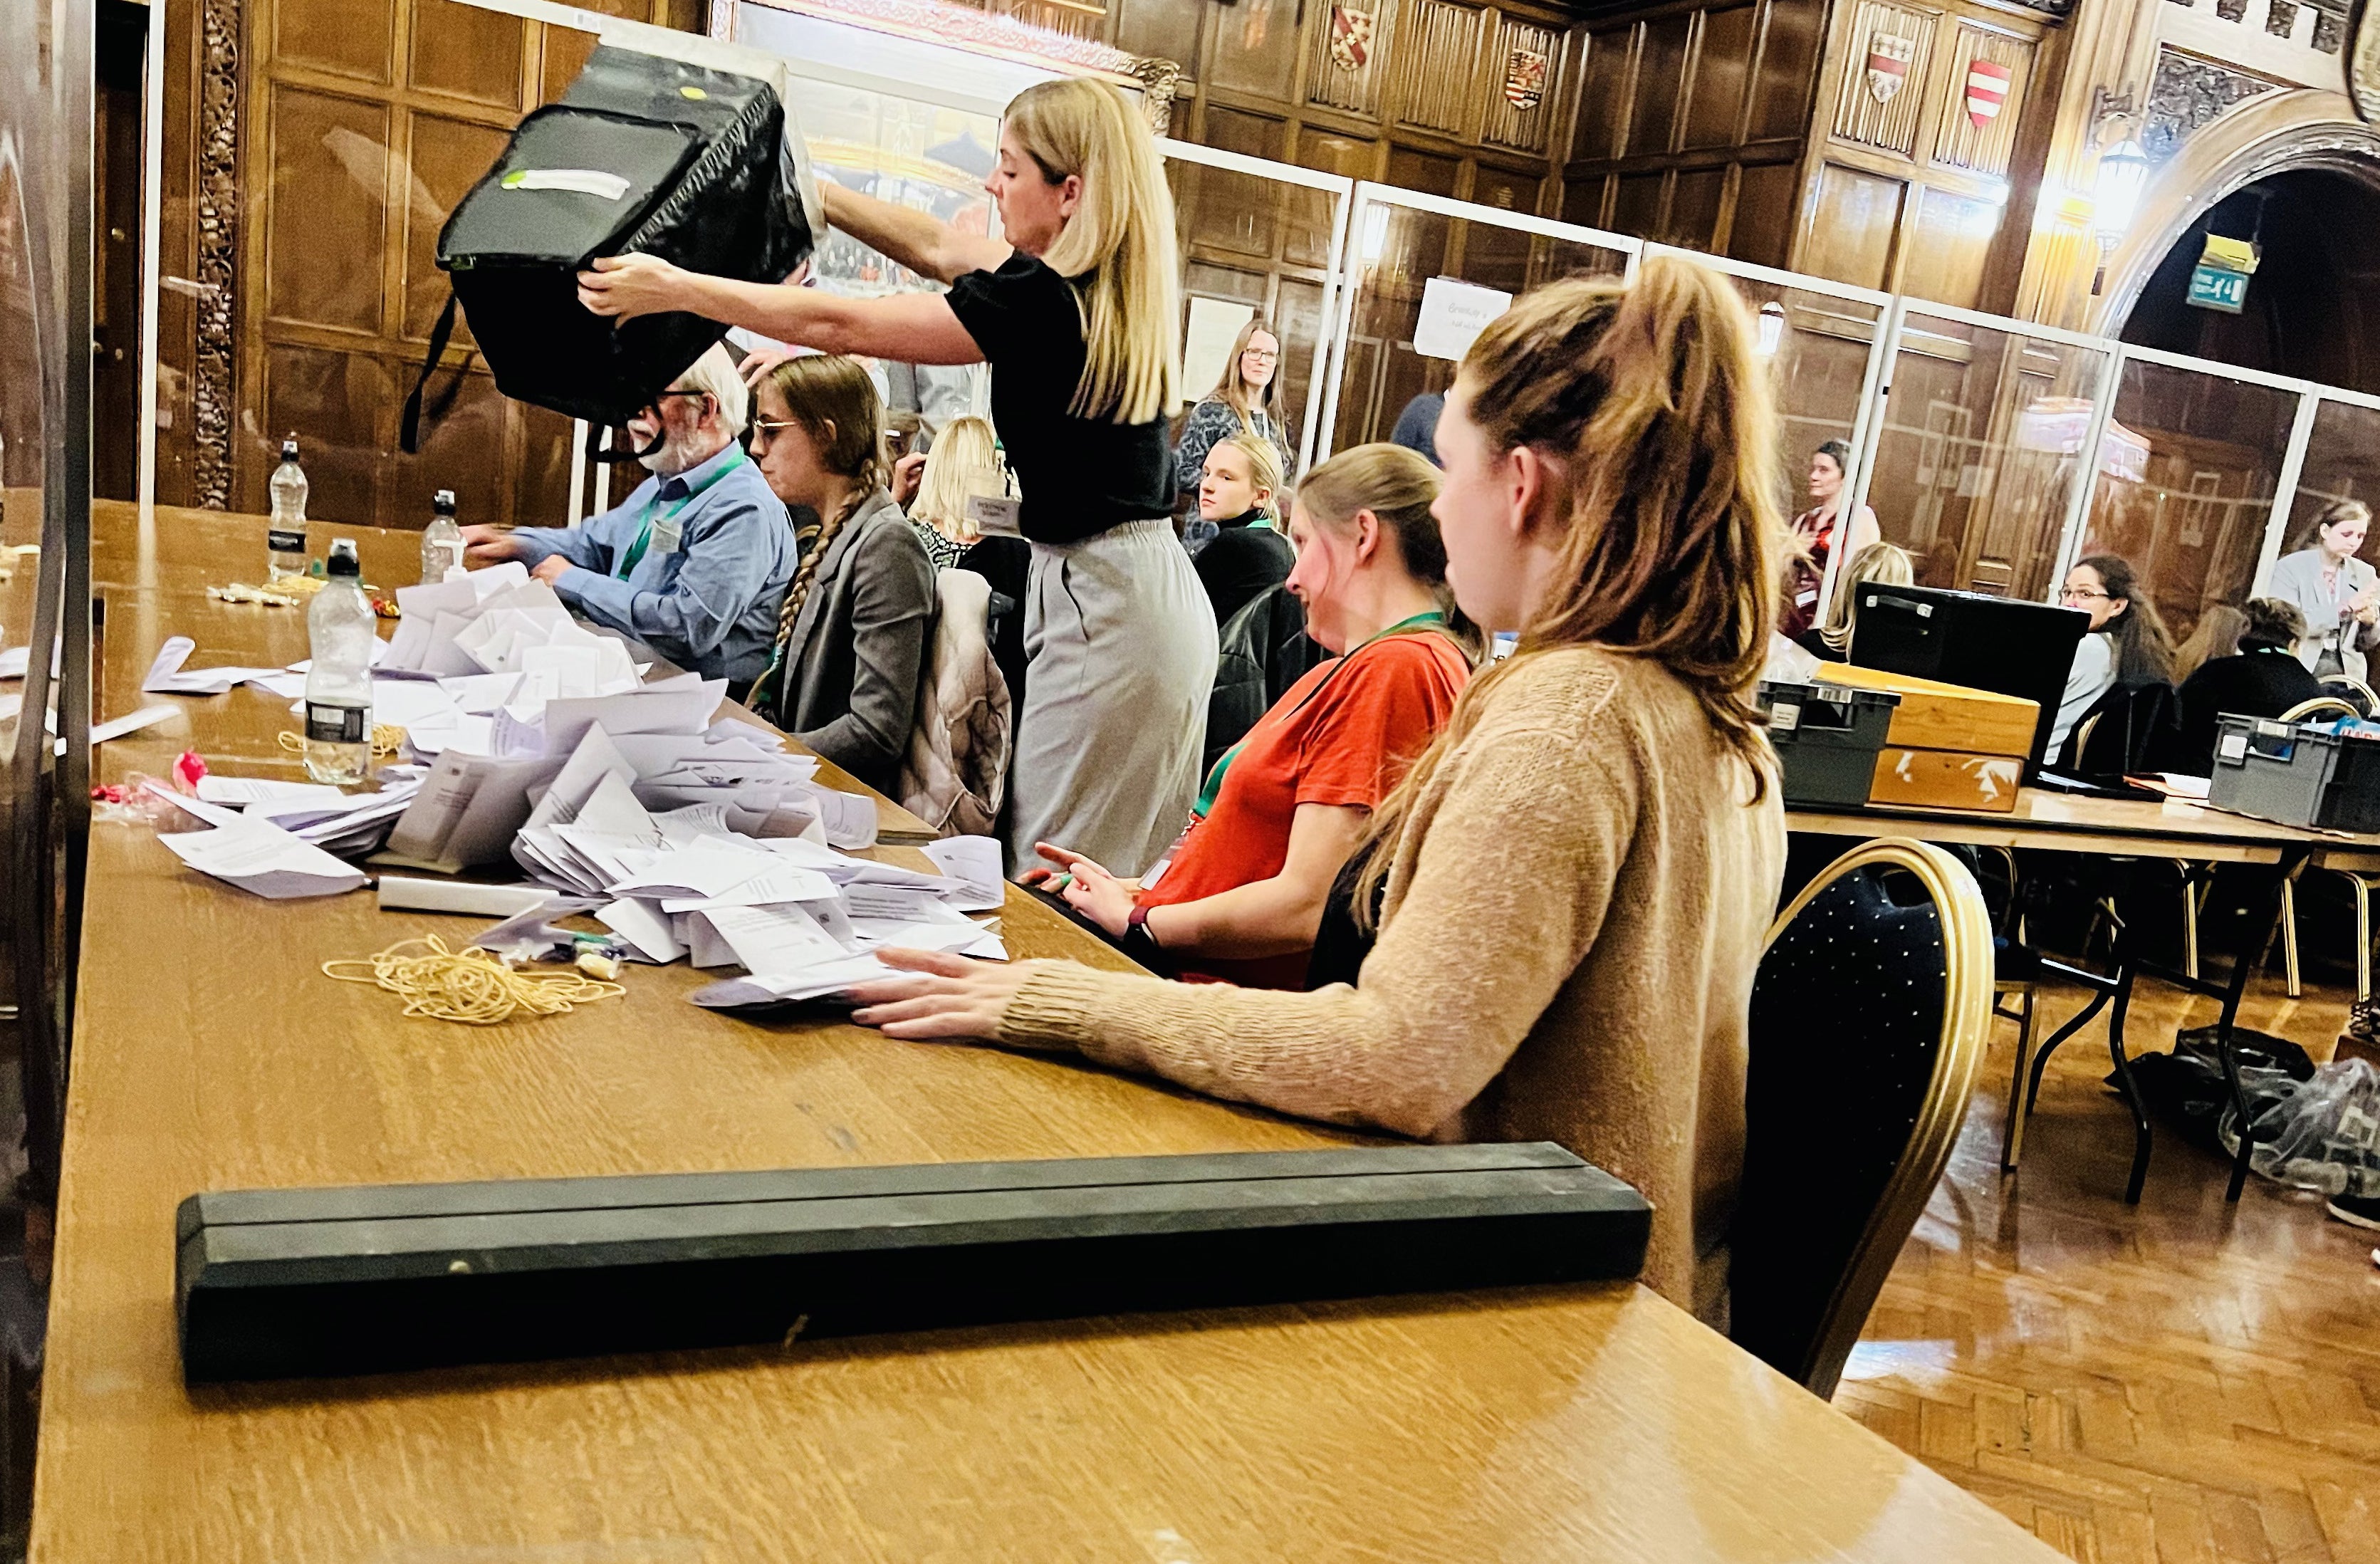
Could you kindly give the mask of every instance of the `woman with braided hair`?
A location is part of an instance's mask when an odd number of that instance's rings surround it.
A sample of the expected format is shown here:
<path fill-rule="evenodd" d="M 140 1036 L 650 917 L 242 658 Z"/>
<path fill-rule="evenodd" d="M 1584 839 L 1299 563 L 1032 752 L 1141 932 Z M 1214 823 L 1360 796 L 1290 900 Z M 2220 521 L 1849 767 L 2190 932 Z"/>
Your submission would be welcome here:
<path fill-rule="evenodd" d="M 794 737 L 880 793 L 894 791 L 916 717 L 916 706 L 936 610 L 934 570 L 914 530 L 885 486 L 881 404 L 865 369 L 849 358 L 809 355 L 776 365 L 756 386 L 751 454 L 772 491 L 793 511 L 797 535 L 815 527 L 785 593 L 769 669 L 753 688 L 752 706 Z"/>

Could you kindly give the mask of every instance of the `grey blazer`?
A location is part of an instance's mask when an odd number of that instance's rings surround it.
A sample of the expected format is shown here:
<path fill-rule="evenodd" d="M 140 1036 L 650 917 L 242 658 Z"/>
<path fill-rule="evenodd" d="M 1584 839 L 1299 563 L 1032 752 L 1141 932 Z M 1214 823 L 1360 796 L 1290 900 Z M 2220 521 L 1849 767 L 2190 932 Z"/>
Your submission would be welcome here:
<path fill-rule="evenodd" d="M 879 488 L 839 531 L 825 550 L 788 641 L 774 721 L 798 740 L 880 793 L 892 794 L 915 722 L 917 702 L 936 612 L 935 571 L 908 520 L 885 490 Z"/>
<path fill-rule="evenodd" d="M 2316 665 L 2325 648 L 2335 643 L 2339 647 L 2344 673 L 2362 681 L 2366 675 L 2366 650 L 2380 643 L 2380 627 L 2365 626 L 2340 615 L 2347 601 L 2374 584 L 2380 576 L 2369 563 L 2351 557 L 2341 565 L 2338 581 L 2338 606 L 2335 607 L 2322 587 L 2323 552 L 2317 547 L 2301 550 L 2275 563 L 2265 594 L 2294 603 L 2305 617 L 2309 632 L 2296 649 L 2300 660 L 2311 670 Z"/>

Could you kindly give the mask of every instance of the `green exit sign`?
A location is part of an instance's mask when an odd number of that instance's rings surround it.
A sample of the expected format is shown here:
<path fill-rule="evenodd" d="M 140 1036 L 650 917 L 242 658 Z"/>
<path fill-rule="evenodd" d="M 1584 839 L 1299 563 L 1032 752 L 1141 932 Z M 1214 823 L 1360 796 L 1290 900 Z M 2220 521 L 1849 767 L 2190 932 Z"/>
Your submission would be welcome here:
<path fill-rule="evenodd" d="M 2251 275 L 2247 273 L 2202 263 L 2194 267 L 2190 282 L 2187 301 L 2192 306 L 2236 314 L 2242 312 Z"/>

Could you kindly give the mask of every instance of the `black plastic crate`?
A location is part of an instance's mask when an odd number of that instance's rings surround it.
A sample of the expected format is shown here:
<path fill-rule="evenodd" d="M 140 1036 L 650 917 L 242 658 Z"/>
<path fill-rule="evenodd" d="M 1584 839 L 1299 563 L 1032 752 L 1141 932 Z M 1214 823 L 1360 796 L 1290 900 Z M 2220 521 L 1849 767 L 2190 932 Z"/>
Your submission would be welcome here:
<path fill-rule="evenodd" d="M 1769 717 L 1768 736 L 1779 758 L 1784 801 L 1790 805 L 1862 805 L 1869 799 L 1878 756 L 1884 747 L 1900 697 L 1895 693 L 1831 685 L 1763 681 L 1758 689 L 1758 700 Z"/>

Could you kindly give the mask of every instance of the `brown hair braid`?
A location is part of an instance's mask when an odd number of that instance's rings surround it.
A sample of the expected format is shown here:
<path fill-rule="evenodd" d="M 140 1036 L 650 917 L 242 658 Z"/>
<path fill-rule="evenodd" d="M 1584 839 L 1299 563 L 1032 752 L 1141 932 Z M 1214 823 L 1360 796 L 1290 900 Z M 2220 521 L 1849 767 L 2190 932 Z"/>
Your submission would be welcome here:
<path fill-rule="evenodd" d="M 797 529 L 797 541 L 808 532 L 807 544 L 783 600 L 774 639 L 771 664 L 752 693 L 757 705 L 783 683 L 783 658 L 822 559 L 842 529 L 874 492 L 884 487 L 887 468 L 883 455 L 883 407 L 870 378 L 855 359 L 839 356 L 808 355 L 788 359 L 770 371 L 763 382 L 783 399 L 790 419 L 805 429 L 825 470 L 853 480 L 855 493 L 837 514 L 812 529 Z"/>

